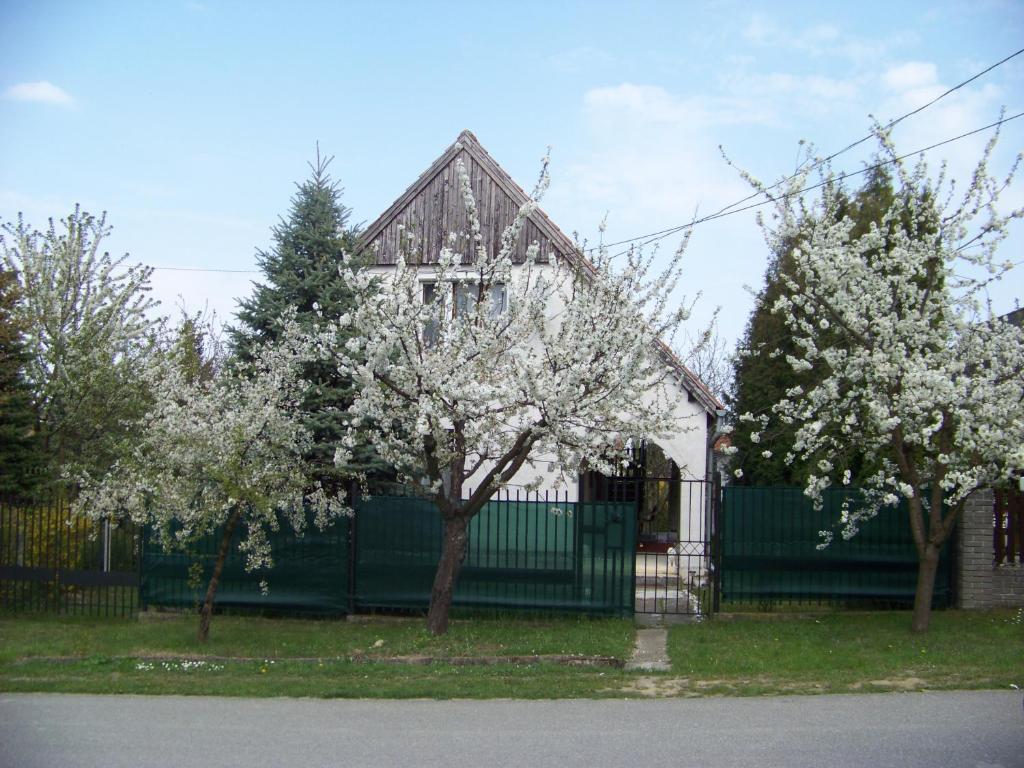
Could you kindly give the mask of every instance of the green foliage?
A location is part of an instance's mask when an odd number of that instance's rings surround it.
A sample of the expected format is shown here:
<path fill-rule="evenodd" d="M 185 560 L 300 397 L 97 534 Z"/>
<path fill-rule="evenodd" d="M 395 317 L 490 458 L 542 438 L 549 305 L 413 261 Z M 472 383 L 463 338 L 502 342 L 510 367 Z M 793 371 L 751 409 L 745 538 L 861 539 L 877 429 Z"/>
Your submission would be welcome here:
<path fill-rule="evenodd" d="M 744 414 L 759 416 L 771 413 L 772 406 L 784 398 L 788 390 L 798 386 L 806 392 L 827 376 L 829 372 L 818 368 L 796 372 L 787 360 L 787 356 L 802 358 L 802 351 L 794 342 L 784 317 L 771 311 L 779 298 L 790 294 L 786 286 L 787 279 L 798 282 L 791 251 L 801 243 L 792 241 L 783 252 L 772 254 L 765 277 L 765 285 L 757 296 L 754 308 L 737 351 L 732 390 L 727 399 L 731 418 L 734 423 Z M 812 469 L 807 463 L 793 460 L 789 455 L 793 448 L 795 427 L 773 421 L 772 429 L 759 432 L 757 443 L 751 440 L 751 429 L 735 429 L 731 443 L 738 451 L 730 467 L 743 471 L 735 483 L 756 486 L 801 485 Z M 851 237 L 861 236 L 881 219 L 892 203 L 894 193 L 891 179 L 883 169 L 876 169 L 851 199 L 841 199 L 840 216 L 848 216 L 854 223 Z M 857 478 L 867 470 L 862 461 L 854 461 L 853 478 Z M 821 330 L 819 347 L 829 342 L 832 330 Z"/>
<path fill-rule="evenodd" d="M 248 361 L 259 343 L 277 340 L 280 333 L 280 317 L 292 307 L 299 325 L 306 328 L 320 327 L 353 310 L 356 301 L 352 292 L 339 276 L 339 268 L 343 263 L 353 267 L 350 254 L 355 250 L 357 228 L 348 224 L 350 210 L 341 203 L 342 189 L 329 175 L 328 168 L 332 158 L 321 158 L 318 148 L 316 163 L 311 165 L 311 177 L 297 186 L 288 216 L 272 229 L 274 245 L 270 250 L 258 252 L 257 259 L 264 274 L 264 282 L 257 284 L 252 297 L 241 301 L 237 316 L 239 324 L 229 331 L 233 350 L 240 360 Z M 302 404 L 303 422 L 313 435 L 313 447 L 308 459 L 316 468 L 316 478 L 330 491 L 343 481 L 334 467 L 334 454 L 348 426 L 344 413 L 352 401 L 354 392 L 351 380 L 337 372 L 337 366 L 324 361 L 307 364 L 302 375 L 308 386 Z M 356 445 L 351 465 L 353 469 L 378 477 L 391 475 L 369 445 Z"/>
<path fill-rule="evenodd" d="M 20 294 L 16 274 L 0 267 L 0 496 L 23 497 L 30 494 L 38 481 L 43 458 L 36 428 L 36 419 L 31 397 L 31 390 L 25 378 L 25 368 L 30 358 L 24 339 L 24 327 L 17 316 L 16 309 Z"/>
<path fill-rule="evenodd" d="M 223 351 L 213 320 L 200 313 L 191 315 L 183 312 L 169 353 L 185 374 L 185 380 L 190 384 L 212 382 L 223 365 Z"/>

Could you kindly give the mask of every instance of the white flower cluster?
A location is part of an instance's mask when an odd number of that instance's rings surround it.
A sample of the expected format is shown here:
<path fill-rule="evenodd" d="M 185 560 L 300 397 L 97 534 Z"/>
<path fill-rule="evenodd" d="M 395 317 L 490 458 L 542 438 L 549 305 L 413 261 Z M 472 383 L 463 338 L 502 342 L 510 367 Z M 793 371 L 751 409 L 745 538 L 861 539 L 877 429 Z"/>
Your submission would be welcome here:
<path fill-rule="evenodd" d="M 185 672 L 208 671 L 222 671 L 225 665 L 204 661 L 206 660 L 183 660 L 181 661 L 164 661 L 159 663 L 159 667 L 165 671 L 180 671 Z M 151 671 L 155 669 L 157 665 L 152 662 L 137 662 L 134 668 L 139 671 Z"/>

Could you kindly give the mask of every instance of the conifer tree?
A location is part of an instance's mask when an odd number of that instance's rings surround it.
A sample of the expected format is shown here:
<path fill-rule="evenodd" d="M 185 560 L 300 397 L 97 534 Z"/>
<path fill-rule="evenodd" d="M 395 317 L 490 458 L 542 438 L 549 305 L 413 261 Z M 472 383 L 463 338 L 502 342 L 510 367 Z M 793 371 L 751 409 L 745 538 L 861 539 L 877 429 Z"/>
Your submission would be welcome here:
<path fill-rule="evenodd" d="M 0 267 L 0 497 L 22 497 L 30 493 L 38 481 L 43 464 L 30 388 L 25 378 L 25 367 L 30 358 L 24 343 L 24 329 L 18 322 L 15 307 L 19 298 L 19 288 L 15 273 Z"/>
<path fill-rule="evenodd" d="M 269 251 L 258 251 L 257 259 L 264 275 L 251 297 L 241 301 L 237 315 L 238 325 L 229 331 L 233 351 L 242 362 L 251 362 L 255 350 L 263 343 L 277 341 L 281 331 L 281 317 L 292 307 L 296 321 L 304 328 L 312 329 L 354 310 L 354 294 L 339 277 L 339 268 L 343 263 L 352 266 L 350 254 L 354 251 L 358 228 L 348 223 L 351 211 L 341 201 L 343 190 L 327 171 L 333 157 L 322 157 L 317 146 L 316 163 L 310 163 L 311 176 L 297 186 L 289 212 L 272 230 L 273 246 Z M 342 481 L 334 468 L 335 451 L 347 429 L 346 410 L 354 395 L 351 380 L 337 371 L 337 367 L 323 362 L 306 364 L 303 375 L 306 387 L 301 410 L 304 424 L 312 435 L 313 446 L 307 459 L 315 469 L 315 478 L 331 491 Z M 373 479 L 386 473 L 384 465 L 367 444 L 354 447 L 353 464 Z"/>

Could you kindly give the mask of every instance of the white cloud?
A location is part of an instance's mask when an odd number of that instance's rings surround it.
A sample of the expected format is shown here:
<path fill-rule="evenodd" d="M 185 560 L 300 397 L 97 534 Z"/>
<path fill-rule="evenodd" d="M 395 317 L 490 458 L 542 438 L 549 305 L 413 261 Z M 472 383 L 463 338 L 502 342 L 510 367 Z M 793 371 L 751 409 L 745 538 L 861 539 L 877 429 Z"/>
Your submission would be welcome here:
<path fill-rule="evenodd" d="M 39 81 L 15 84 L 6 89 L 4 93 L 5 98 L 11 100 L 44 103 L 62 106 L 71 106 L 74 102 L 73 97 L 61 88 L 47 81 Z"/>
<path fill-rule="evenodd" d="M 745 169 L 769 182 L 787 171 L 786 163 L 796 155 L 798 138 L 812 139 L 822 153 L 833 151 L 869 132 L 868 114 L 872 112 L 883 122 L 913 110 L 947 89 L 934 62 L 898 60 L 856 71 L 847 77 L 781 72 L 759 73 L 743 62 L 719 78 L 712 91 L 682 92 L 651 84 L 626 83 L 589 90 L 581 100 L 581 117 L 584 128 L 564 167 L 556 153 L 551 191 L 542 205 L 567 232 L 576 228 L 593 243 L 598 219 L 606 211 L 609 215 L 606 243 L 675 226 L 746 198 L 752 191 L 722 159 L 719 144 Z M 698 327 L 715 305 L 722 305 L 722 334 L 731 340 L 740 335 L 752 301 L 743 286 L 760 284 L 768 255 L 751 211 L 697 226 L 687 254 L 687 295 L 705 292 L 692 327 Z M 910 152 L 994 121 L 1007 92 L 994 85 L 971 84 L 896 127 L 894 138 L 899 152 Z M 946 158 L 950 175 L 966 183 L 989 134 L 981 134 L 928 153 L 933 170 Z M 1012 148 L 1020 146 L 1021 125 L 1010 124 L 990 168 L 1003 174 L 1012 161 Z M 873 142 L 835 160 L 836 171 L 858 171 L 869 161 Z M 1021 187 L 1013 186 L 1004 198 L 1002 208 L 1020 205 Z M 673 248 L 679 236 L 664 240 L 662 248 Z"/>
<path fill-rule="evenodd" d="M 910 149 L 944 140 L 995 121 L 998 117 L 999 106 L 1006 98 L 1004 91 L 992 83 L 975 85 L 955 91 L 929 107 L 927 111 L 899 125 L 896 138 Z M 877 117 L 884 122 L 923 106 L 948 90 L 950 86 L 939 81 L 936 64 L 929 62 L 909 62 L 888 68 L 880 77 L 880 81 L 887 91 L 887 97 L 881 102 Z M 960 145 L 969 147 L 966 153 L 976 158 L 987 137 L 980 136 L 974 141 L 958 142 L 943 148 L 943 152 L 957 153 Z"/>
<path fill-rule="evenodd" d="M 908 41 L 914 35 L 908 34 L 890 34 L 883 37 L 867 39 L 846 34 L 833 24 L 817 24 L 803 28 L 781 27 L 772 20 L 760 15 L 753 15 L 741 32 L 741 37 L 752 45 L 789 49 L 811 57 L 839 57 L 847 59 L 856 64 L 869 64 L 877 60 L 895 47 Z"/>
<path fill-rule="evenodd" d="M 721 90 L 731 95 L 734 102 L 733 111 L 746 117 L 745 122 L 772 125 L 788 124 L 798 126 L 809 120 L 843 115 L 850 106 L 860 100 L 863 81 L 860 77 L 838 79 L 815 74 L 802 75 L 780 72 L 765 73 L 738 71 L 730 74 L 723 74 L 720 79 Z"/>
<path fill-rule="evenodd" d="M 607 243 L 680 224 L 697 215 L 708 214 L 749 194 L 750 189 L 722 159 L 718 146 L 720 126 L 741 118 L 730 104 L 698 96 L 679 96 L 660 86 L 625 83 L 616 86 L 592 89 L 585 94 L 581 106 L 585 130 L 567 167 L 559 168 L 556 154 L 551 190 L 542 205 L 567 232 L 577 228 L 593 245 L 599 217 L 608 212 Z M 686 256 L 687 274 L 678 299 L 706 290 L 708 295 L 697 304 L 690 326 L 694 330 L 707 322 L 717 303 L 729 302 L 723 317 L 723 333 L 731 339 L 741 332 L 749 304 L 742 283 L 759 281 L 764 268 L 760 235 L 749 216 L 727 219 L 697 228 Z M 733 265 L 750 256 L 754 264 L 725 272 L 720 267 L 727 261 Z M 681 238 L 677 234 L 659 244 L 666 250 L 672 250 Z"/>

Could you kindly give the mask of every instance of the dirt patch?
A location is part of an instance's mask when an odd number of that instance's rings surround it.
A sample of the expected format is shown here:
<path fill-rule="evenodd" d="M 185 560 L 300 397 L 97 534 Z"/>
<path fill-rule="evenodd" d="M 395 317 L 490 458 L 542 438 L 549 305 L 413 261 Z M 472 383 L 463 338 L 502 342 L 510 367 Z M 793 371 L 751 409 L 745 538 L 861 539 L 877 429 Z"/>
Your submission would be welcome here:
<path fill-rule="evenodd" d="M 625 693 L 637 695 L 647 698 L 655 698 L 689 696 L 701 696 L 701 692 L 693 689 L 691 681 L 687 678 L 660 676 L 639 676 L 631 679 L 626 685 L 616 690 Z"/>
<path fill-rule="evenodd" d="M 650 675 L 631 678 L 619 691 L 648 698 L 677 697 L 691 698 L 696 697 L 726 695 L 773 695 L 826 693 L 833 689 L 827 684 L 819 681 L 801 681 L 785 682 L 766 677 L 760 678 L 726 679 L 694 679 L 679 677 Z"/>
<path fill-rule="evenodd" d="M 558 654 L 516 655 L 490 655 L 439 657 L 424 655 L 396 656 L 377 656 L 361 654 L 353 654 L 349 659 L 354 662 L 405 665 L 420 665 L 443 664 L 455 666 L 538 665 L 543 663 L 577 667 L 589 667 L 620 668 L 624 666 L 624 660 L 609 656 L 585 656 Z"/>
<path fill-rule="evenodd" d="M 321 657 L 271 657 L 274 661 L 311 664 L 344 659 L 351 662 L 419 666 L 434 665 L 468 666 L 527 665 L 552 664 L 575 667 L 606 668 L 620 668 L 625 665 L 622 659 L 610 656 L 587 656 L 560 654 L 515 655 L 435 656 L 417 654 L 393 656 L 373 655 L 358 651 L 346 657 L 329 658 Z M 267 661 L 268 657 L 251 657 L 200 655 L 184 657 L 179 654 L 154 653 L 126 656 L 102 657 L 103 662 L 133 661 L 138 662 L 192 661 L 253 663 Z M 95 660 L 95 657 L 73 656 L 31 656 L 14 659 L 15 666 L 33 663 L 69 664 Z"/>
<path fill-rule="evenodd" d="M 913 676 L 883 679 L 866 681 L 866 684 L 878 688 L 883 688 L 889 690 L 896 690 L 909 691 L 920 690 L 928 687 L 928 683 L 924 679 Z"/>

